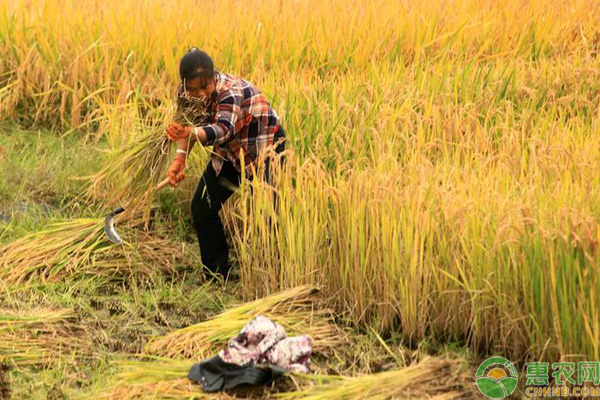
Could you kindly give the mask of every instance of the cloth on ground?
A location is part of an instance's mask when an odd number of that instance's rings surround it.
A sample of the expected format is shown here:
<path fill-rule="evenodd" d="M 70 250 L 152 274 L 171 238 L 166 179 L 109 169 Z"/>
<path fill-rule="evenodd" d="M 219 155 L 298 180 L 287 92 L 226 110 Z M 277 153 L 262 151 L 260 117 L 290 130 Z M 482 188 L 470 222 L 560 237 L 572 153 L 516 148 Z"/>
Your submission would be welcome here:
<path fill-rule="evenodd" d="M 230 339 L 226 348 L 220 351 L 218 355 L 193 365 L 188 374 L 188 378 L 201 384 L 204 391 L 209 393 L 224 390 L 232 389 L 240 385 L 262 385 L 270 382 L 288 371 L 308 373 L 312 344 L 309 336 L 286 337 L 285 328 L 264 316 L 259 315 L 246 325 L 238 335 Z"/>
<path fill-rule="evenodd" d="M 285 328 L 262 315 L 258 315 L 251 322 L 247 324 L 237 336 L 229 340 L 227 348 L 219 352 L 219 357 L 226 362 L 238 365 L 257 364 L 268 363 L 295 372 L 308 373 L 312 347 L 312 343 L 309 336 L 286 337 Z"/>
<path fill-rule="evenodd" d="M 200 384 L 204 392 L 211 393 L 223 390 L 229 390 L 241 385 L 250 385 L 254 386 L 267 384 L 285 373 L 284 369 L 274 366 L 263 367 L 261 368 L 249 365 L 245 366 L 241 366 L 225 362 L 218 356 L 213 357 L 193 365 L 188 374 L 188 378 Z"/>

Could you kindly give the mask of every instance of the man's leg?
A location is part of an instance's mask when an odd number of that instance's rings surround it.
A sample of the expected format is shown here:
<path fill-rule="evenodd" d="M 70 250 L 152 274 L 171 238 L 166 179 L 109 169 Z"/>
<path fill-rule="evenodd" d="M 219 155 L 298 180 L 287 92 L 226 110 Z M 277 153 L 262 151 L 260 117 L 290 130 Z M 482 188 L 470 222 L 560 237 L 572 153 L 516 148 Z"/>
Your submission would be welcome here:
<path fill-rule="evenodd" d="M 219 182 L 210 160 L 199 183 L 191 204 L 194 224 L 198 239 L 203 264 L 209 268 L 213 273 L 219 273 L 226 276 L 229 271 L 230 267 L 228 259 L 228 247 L 222 223 L 219 214 L 223 203 L 230 197 L 233 192 L 229 189 L 219 183 Z M 233 166 L 226 162 L 223 167 L 225 171 L 229 171 Z M 239 183 L 239 180 L 232 183 Z"/>

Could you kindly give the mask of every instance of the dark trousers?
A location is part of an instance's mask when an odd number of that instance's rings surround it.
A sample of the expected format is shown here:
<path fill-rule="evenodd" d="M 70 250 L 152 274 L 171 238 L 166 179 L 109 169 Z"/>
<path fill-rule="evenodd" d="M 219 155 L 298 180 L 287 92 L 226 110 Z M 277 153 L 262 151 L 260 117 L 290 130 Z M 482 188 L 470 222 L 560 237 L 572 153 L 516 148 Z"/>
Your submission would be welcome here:
<path fill-rule="evenodd" d="M 226 276 L 230 268 L 229 259 L 229 250 L 223 226 L 219 214 L 223 204 L 234 192 L 223 184 L 223 179 L 238 187 L 241 182 L 241 175 L 229 161 L 224 162 L 218 177 L 210 160 L 197 187 L 192 201 L 191 208 L 194 225 L 197 235 L 203 264 L 213 272 Z M 285 137 L 285 133 L 281 125 L 275 135 L 275 141 Z M 280 153 L 285 150 L 285 143 L 283 142 L 276 147 L 275 152 Z M 265 169 L 267 175 L 269 172 L 268 163 Z M 270 181 L 269 176 L 265 176 L 266 181 Z"/>

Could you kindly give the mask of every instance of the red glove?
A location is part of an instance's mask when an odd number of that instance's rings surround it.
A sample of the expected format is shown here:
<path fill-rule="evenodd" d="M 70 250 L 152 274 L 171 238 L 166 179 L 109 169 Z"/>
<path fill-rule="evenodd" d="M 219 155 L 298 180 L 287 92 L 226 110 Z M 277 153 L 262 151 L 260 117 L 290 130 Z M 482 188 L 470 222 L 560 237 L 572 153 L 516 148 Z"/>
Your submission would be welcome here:
<path fill-rule="evenodd" d="M 168 125 L 166 131 L 166 135 L 171 141 L 175 141 L 189 137 L 192 131 L 192 127 L 185 127 L 177 123 L 173 122 Z"/>
<path fill-rule="evenodd" d="M 184 179 L 185 175 L 183 171 L 186 165 L 185 158 L 184 154 L 180 153 L 177 153 L 172 163 L 172 164 L 168 170 L 167 175 L 169 178 L 169 183 L 172 187 L 176 187 L 178 183 Z"/>

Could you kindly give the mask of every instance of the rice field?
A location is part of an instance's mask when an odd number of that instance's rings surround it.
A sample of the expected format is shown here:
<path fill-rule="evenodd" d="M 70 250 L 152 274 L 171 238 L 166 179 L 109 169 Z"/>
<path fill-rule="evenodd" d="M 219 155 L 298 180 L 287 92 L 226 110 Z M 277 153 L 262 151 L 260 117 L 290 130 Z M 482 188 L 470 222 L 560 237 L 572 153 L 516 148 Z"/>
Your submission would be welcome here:
<path fill-rule="evenodd" d="M 182 329 L 201 335 L 218 335 L 209 323 L 233 306 L 303 287 L 319 288 L 318 315 L 326 319 L 318 328 L 328 345 L 334 323 L 347 345 L 316 360 L 325 381 L 310 384 L 293 379 L 280 396 L 294 398 L 360 395 L 354 390 L 393 380 L 412 379 L 441 368 L 462 383 L 465 373 L 427 356 L 459 358 L 476 365 L 491 354 L 504 356 L 523 369 L 528 361 L 600 361 L 600 256 L 598 246 L 600 239 L 600 2 L 596 0 L 434 0 L 426 3 L 400 0 L 132 1 L 13 0 L 0 3 L 0 334 L 7 314 L 17 319 L 34 313 L 39 332 L 34 338 L 11 330 L 12 341 L 23 345 L 13 358 L 0 343 L 0 396 L 10 391 L 15 398 L 76 398 L 91 390 L 116 399 L 125 396 L 190 397 L 189 383 L 157 380 L 143 387 L 123 379 L 121 368 L 135 355 L 171 357 L 177 378 L 183 355 L 204 354 L 212 348 L 187 346 L 157 353 L 156 342 L 192 339 Z M 190 201 L 210 153 L 196 146 L 183 182 L 176 189 L 152 190 L 164 177 L 173 153 L 162 132 L 174 115 L 179 59 L 193 45 L 210 54 L 219 70 L 241 76 L 260 87 L 278 113 L 288 136 L 285 164 L 277 174 L 278 209 L 273 211 L 271 189 L 259 180 L 244 183 L 222 211 L 235 262 L 235 282 L 205 283 L 189 210 Z M 465 387 L 452 387 L 444 377 L 431 392 L 418 394 L 411 385 L 374 397 L 401 398 L 465 396 Z M 115 249 L 102 234 L 103 216 L 121 204 L 128 209 L 116 223 L 127 245 Z M 314 310 L 304 304 L 289 314 L 290 323 L 308 324 Z M 57 331 L 79 337 L 95 350 L 87 353 L 80 342 L 52 342 Z M 253 313 L 233 308 L 235 328 Z M 101 387 L 105 376 L 112 376 L 123 386 Z M 403 375 L 369 382 L 372 373 L 394 374 Z M 248 395 L 270 397 L 270 391 Z"/>

